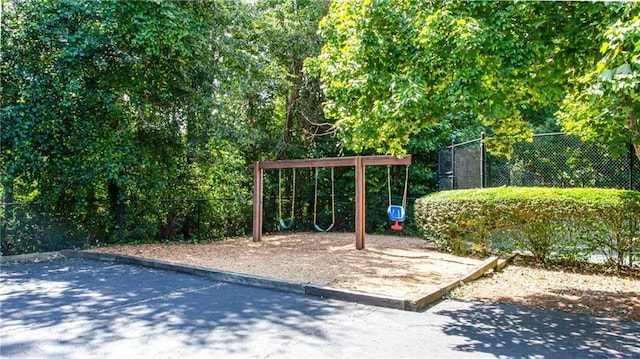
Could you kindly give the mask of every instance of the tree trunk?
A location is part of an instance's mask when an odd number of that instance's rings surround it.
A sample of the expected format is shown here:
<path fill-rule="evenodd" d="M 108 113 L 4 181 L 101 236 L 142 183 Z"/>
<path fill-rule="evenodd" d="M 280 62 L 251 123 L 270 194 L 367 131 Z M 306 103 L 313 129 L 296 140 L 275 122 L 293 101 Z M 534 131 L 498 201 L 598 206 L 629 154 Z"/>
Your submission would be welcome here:
<path fill-rule="evenodd" d="M 4 196 L 3 201 L 5 208 L 5 213 L 4 211 L 5 218 L 12 218 L 13 216 L 14 193 L 13 190 L 13 180 L 8 180 L 5 182 L 3 182 L 3 186 Z"/>
<path fill-rule="evenodd" d="M 252 135 L 251 153 L 250 157 L 251 161 L 250 165 L 252 166 L 253 162 L 257 161 L 259 157 L 258 150 L 258 146 L 255 133 L 256 129 L 255 118 L 255 109 L 256 105 L 253 92 L 248 95 L 248 102 L 247 115 L 248 119 L 251 129 L 254 133 Z"/>
<path fill-rule="evenodd" d="M 292 72 L 296 77 L 295 81 L 292 86 L 290 92 L 287 102 L 287 105 L 285 119 L 283 126 L 283 143 L 277 154 L 277 159 L 282 159 L 286 150 L 290 143 L 291 125 L 293 121 L 295 112 L 296 105 L 298 101 L 300 92 L 302 85 L 303 76 L 302 72 L 303 62 L 296 59 L 292 67 Z"/>
<path fill-rule="evenodd" d="M 111 216 L 114 220 L 114 227 L 112 228 L 117 228 L 118 234 L 118 241 L 122 244 L 123 238 L 123 227 L 124 223 L 123 210 L 123 204 L 120 199 L 120 190 L 117 183 L 115 179 L 110 179 L 108 182 L 108 193 L 110 205 L 110 212 Z"/>
<path fill-rule="evenodd" d="M 634 150 L 636 156 L 640 161 L 640 143 L 637 141 L 640 141 L 640 127 L 638 124 L 638 120 L 634 112 L 632 107 L 627 113 L 627 126 L 631 133 L 631 137 Z"/>

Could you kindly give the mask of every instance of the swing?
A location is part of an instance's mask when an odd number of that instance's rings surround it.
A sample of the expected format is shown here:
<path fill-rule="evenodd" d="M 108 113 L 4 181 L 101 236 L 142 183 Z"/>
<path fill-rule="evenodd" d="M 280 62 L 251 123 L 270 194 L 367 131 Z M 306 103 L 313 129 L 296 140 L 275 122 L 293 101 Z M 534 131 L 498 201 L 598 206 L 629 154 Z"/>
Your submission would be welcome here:
<path fill-rule="evenodd" d="M 295 197 L 296 175 L 295 169 L 294 167 L 292 178 L 292 188 L 291 209 L 291 213 L 290 218 L 286 219 L 286 221 L 283 217 L 282 202 L 282 171 L 283 170 L 279 169 L 278 194 L 278 199 L 279 217 L 278 221 L 281 227 L 285 230 L 289 229 L 293 226 L 294 222 Z"/>
<path fill-rule="evenodd" d="M 410 167 L 406 166 L 405 181 L 403 197 L 402 201 L 402 205 L 392 205 L 391 186 L 391 175 L 390 166 L 388 166 L 388 186 L 389 202 L 389 206 L 387 210 L 387 214 L 390 221 L 395 222 L 390 228 L 394 230 L 402 230 L 400 223 L 405 221 L 406 217 L 406 211 L 405 211 L 407 199 L 408 175 Z"/>
<path fill-rule="evenodd" d="M 315 171 L 315 183 L 314 204 L 313 219 L 314 223 L 314 227 L 317 231 L 322 232 L 327 232 L 331 230 L 334 226 L 335 222 L 335 202 L 334 179 L 334 169 L 335 168 L 331 167 L 331 204 L 332 222 L 328 228 L 322 229 L 317 223 L 317 213 L 318 191 L 318 169 L 316 166 Z"/>

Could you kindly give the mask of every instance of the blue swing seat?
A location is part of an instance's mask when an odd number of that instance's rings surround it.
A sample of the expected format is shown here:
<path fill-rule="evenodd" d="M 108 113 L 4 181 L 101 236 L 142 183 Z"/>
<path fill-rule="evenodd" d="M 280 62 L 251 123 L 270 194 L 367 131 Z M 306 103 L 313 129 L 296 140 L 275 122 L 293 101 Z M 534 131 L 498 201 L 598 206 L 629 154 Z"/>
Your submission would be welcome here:
<path fill-rule="evenodd" d="M 394 221 L 403 222 L 405 221 L 406 215 L 404 207 L 399 205 L 390 205 L 387 210 L 387 214 L 390 221 Z"/>
<path fill-rule="evenodd" d="M 319 232 L 327 232 L 331 230 L 333 228 L 334 224 L 333 222 L 327 229 L 323 229 L 319 226 L 316 224 L 314 224 L 314 228 Z"/>
<path fill-rule="evenodd" d="M 279 221 L 279 223 L 283 230 L 284 229 L 289 229 L 293 226 L 294 222 L 294 218 L 291 218 L 286 221 L 282 218 L 280 218 Z"/>

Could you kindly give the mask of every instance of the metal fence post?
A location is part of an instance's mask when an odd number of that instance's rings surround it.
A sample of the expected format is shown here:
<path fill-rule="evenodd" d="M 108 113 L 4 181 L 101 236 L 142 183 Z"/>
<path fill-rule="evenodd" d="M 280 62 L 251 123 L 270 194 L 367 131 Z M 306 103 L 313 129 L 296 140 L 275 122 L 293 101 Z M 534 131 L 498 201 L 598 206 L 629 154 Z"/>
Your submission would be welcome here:
<path fill-rule="evenodd" d="M 482 133 L 481 131 L 480 146 L 480 188 L 485 188 L 486 185 L 485 180 L 486 153 L 485 142 L 485 135 L 484 130 Z"/>
<path fill-rule="evenodd" d="M 124 235 L 124 204 L 121 200 L 118 206 L 117 218 L 118 226 L 118 240 L 121 245 L 123 243 Z"/>
<path fill-rule="evenodd" d="M 436 151 L 437 155 L 437 171 L 436 178 L 438 191 L 442 191 L 441 180 L 442 175 L 441 166 L 442 168 L 441 163 L 440 156 L 441 150 L 439 147 Z"/>
<path fill-rule="evenodd" d="M 14 203 L 15 199 L 13 191 L 13 180 L 9 180 L 2 183 L 3 187 L 4 195 L 2 199 L 4 208 L 3 209 L 3 214 L 0 220 L 0 244 L 3 241 L 7 241 L 8 237 L 9 229 L 9 224 L 14 218 Z"/>
<path fill-rule="evenodd" d="M 201 217 L 202 205 L 203 201 L 199 201 L 195 202 L 197 203 L 197 231 L 198 241 L 202 241 L 203 239 L 201 235 Z"/>
<path fill-rule="evenodd" d="M 630 190 L 634 190 L 634 163 L 635 159 L 634 148 L 632 142 L 630 142 L 628 146 L 629 169 L 629 178 L 628 189 Z"/>
<path fill-rule="evenodd" d="M 452 139 L 451 150 L 451 184 L 452 190 L 456 189 L 455 162 L 455 139 Z"/>

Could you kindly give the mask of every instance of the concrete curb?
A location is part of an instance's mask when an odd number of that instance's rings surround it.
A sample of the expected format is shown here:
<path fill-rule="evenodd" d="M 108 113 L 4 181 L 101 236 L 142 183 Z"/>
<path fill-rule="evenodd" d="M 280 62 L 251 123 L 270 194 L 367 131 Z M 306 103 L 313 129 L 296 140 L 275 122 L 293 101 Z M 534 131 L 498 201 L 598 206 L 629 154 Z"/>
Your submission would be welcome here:
<path fill-rule="evenodd" d="M 414 300 L 389 297 L 344 289 L 329 287 L 302 282 L 279 280 L 263 277 L 232 272 L 223 271 L 200 267 L 144 259 L 130 256 L 67 250 L 63 250 L 59 253 L 65 257 L 76 258 L 136 265 L 151 268 L 172 271 L 205 277 L 218 281 L 235 284 L 275 290 L 292 293 L 303 294 L 356 303 L 361 304 L 410 311 L 421 311 L 440 299 L 451 290 L 466 282 L 479 278 L 488 270 L 496 268 L 499 258 L 493 257 L 486 260 L 466 275 L 450 283 L 440 287 L 434 291 L 424 296 Z"/>
<path fill-rule="evenodd" d="M 51 252 L 33 253 L 18 255 L 4 256 L 0 256 L 0 264 L 4 263 L 15 262 L 22 262 L 36 260 L 46 260 L 63 257 L 61 253 L 56 251 L 57 252 Z"/>
<path fill-rule="evenodd" d="M 408 300 L 401 298 L 395 298 L 344 289 L 340 289 L 336 288 L 317 285 L 307 284 L 305 287 L 305 294 L 344 301 L 357 303 L 361 304 L 403 310 L 410 310 L 408 307 Z"/>
<path fill-rule="evenodd" d="M 150 260 L 130 256 L 76 251 L 66 251 L 60 251 L 65 257 L 69 257 L 118 263 L 136 265 L 151 268 L 178 272 L 187 274 L 200 276 L 223 282 L 256 287 L 300 294 L 305 294 L 305 288 L 306 283 L 291 281 L 276 280 L 269 278 L 238 273 L 215 270 L 202 267 L 184 265 L 160 261 Z"/>

